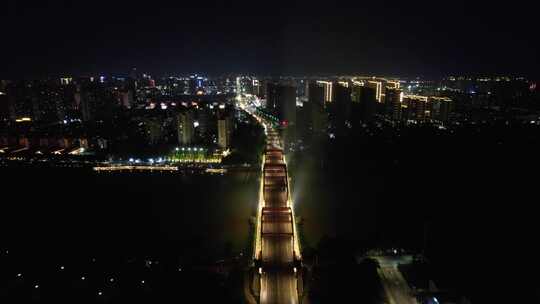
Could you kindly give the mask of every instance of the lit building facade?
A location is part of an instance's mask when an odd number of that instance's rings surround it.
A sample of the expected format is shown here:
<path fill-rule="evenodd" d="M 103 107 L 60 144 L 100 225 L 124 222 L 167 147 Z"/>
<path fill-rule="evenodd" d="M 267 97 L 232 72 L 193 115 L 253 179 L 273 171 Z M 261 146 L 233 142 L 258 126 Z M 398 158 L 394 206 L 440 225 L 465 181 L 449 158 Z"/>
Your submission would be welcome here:
<path fill-rule="evenodd" d="M 317 81 L 317 84 L 321 85 L 323 87 L 324 91 L 324 99 L 325 103 L 329 103 L 333 101 L 333 83 L 330 81 Z"/>
<path fill-rule="evenodd" d="M 190 110 L 185 112 L 178 114 L 178 125 L 177 127 L 178 141 L 180 145 L 189 145 L 193 143 L 194 139 L 194 120 L 193 115 Z"/>

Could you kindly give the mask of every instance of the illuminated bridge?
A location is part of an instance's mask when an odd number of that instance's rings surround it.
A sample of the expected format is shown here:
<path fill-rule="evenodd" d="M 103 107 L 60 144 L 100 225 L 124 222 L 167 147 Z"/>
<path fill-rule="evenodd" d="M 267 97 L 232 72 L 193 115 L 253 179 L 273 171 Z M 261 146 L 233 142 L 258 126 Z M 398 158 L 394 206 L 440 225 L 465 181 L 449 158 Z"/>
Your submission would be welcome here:
<path fill-rule="evenodd" d="M 292 207 L 287 167 L 284 155 L 277 132 L 272 129 L 267 129 L 267 144 L 263 160 L 261 184 L 254 255 L 255 264 L 258 268 L 259 291 L 259 303 L 298 303 L 302 287 L 301 272 L 301 257 L 296 230 L 294 213 Z"/>

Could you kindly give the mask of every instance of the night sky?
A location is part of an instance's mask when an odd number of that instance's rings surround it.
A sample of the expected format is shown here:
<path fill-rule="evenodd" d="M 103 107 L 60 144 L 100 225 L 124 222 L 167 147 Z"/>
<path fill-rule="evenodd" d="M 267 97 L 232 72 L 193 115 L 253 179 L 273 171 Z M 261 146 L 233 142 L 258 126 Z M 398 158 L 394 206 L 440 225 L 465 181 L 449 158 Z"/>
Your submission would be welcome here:
<path fill-rule="evenodd" d="M 500 6 L 493 1 L 426 1 L 372 1 L 368 4 L 338 1 L 233 1 L 170 1 L 14 1 L 2 1 L 0 13 L 1 38 L 0 57 L 0 78 L 8 78 L 95 74 L 127 74 L 132 67 L 157 75 L 200 73 L 214 75 L 226 73 L 288 74 L 345 74 L 349 73 L 386 74 L 401 76 L 442 76 L 452 74 L 504 74 L 523 75 L 535 78 L 539 76 L 539 58 L 538 1 L 512 1 Z"/>

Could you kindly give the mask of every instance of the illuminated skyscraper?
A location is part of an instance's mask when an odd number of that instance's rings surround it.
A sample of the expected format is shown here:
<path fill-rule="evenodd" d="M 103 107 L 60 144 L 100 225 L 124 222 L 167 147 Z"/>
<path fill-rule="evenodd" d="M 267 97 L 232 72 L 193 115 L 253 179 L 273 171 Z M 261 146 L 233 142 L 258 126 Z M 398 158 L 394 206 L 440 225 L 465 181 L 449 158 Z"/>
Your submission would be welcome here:
<path fill-rule="evenodd" d="M 445 97 L 427 96 L 409 95 L 405 95 L 403 99 L 403 103 L 406 108 L 406 118 L 412 120 L 420 121 L 425 120 L 433 120 L 443 122 L 447 121 L 453 109 L 453 103 L 451 99 Z"/>
<path fill-rule="evenodd" d="M 229 148 L 231 144 L 232 132 L 233 129 L 231 116 L 226 114 L 222 115 L 218 119 L 218 146 L 223 149 L 225 149 Z"/>
<path fill-rule="evenodd" d="M 188 88 L 188 93 L 192 95 L 195 95 L 200 89 L 202 90 L 204 78 L 200 76 L 196 75 L 192 75 L 189 77 Z"/>
<path fill-rule="evenodd" d="M 273 83 L 269 82 L 267 86 L 267 109 L 275 114 L 279 121 L 280 127 L 284 130 L 283 137 L 285 149 L 291 148 L 296 141 L 296 88 L 290 85 L 278 83 Z"/>
<path fill-rule="evenodd" d="M 428 97 L 412 95 L 408 95 L 404 97 L 403 102 L 407 110 L 407 114 L 406 118 L 410 120 L 422 121 L 422 120 L 426 119 L 426 114 L 429 114 L 428 105 Z"/>
<path fill-rule="evenodd" d="M 320 138 L 324 135 L 327 129 L 328 125 L 328 117 L 326 112 L 324 108 L 325 104 L 325 97 L 324 90 L 323 86 L 315 82 L 309 82 L 307 92 L 308 98 L 308 102 L 304 104 L 304 115 L 307 121 L 307 125 L 308 135 Z"/>
<path fill-rule="evenodd" d="M 400 82 L 397 80 L 389 80 L 388 82 L 387 80 L 386 87 L 389 88 L 396 89 L 400 89 Z"/>
<path fill-rule="evenodd" d="M 383 85 L 382 81 L 368 81 L 366 85 L 368 87 L 375 89 L 376 93 L 376 99 L 379 103 L 383 102 L 382 98 L 383 90 Z"/>
<path fill-rule="evenodd" d="M 401 106 L 403 99 L 403 94 L 401 90 L 392 88 L 387 88 L 385 96 L 385 113 L 390 119 L 395 120 L 401 120 Z"/>
<path fill-rule="evenodd" d="M 335 122 L 337 127 L 343 127 L 350 118 L 351 110 L 351 88 L 349 88 L 347 83 L 335 83 L 333 86 L 333 106 L 335 117 Z"/>
<path fill-rule="evenodd" d="M 247 76 L 243 76 L 241 77 L 237 77 L 236 80 L 236 90 L 237 94 L 248 94 L 253 95 L 254 93 L 254 81 L 253 77 Z"/>
<path fill-rule="evenodd" d="M 317 83 L 321 85 L 324 89 L 324 94 L 325 98 L 324 99 L 325 103 L 329 103 L 333 101 L 333 83 L 329 81 L 317 81 Z"/>
<path fill-rule="evenodd" d="M 309 81 L 305 79 L 301 79 L 296 81 L 297 95 L 299 97 L 307 98 L 309 94 Z"/>
<path fill-rule="evenodd" d="M 252 82 L 253 90 L 253 94 L 257 96 L 263 96 L 262 93 L 263 93 L 262 84 L 258 79 L 254 78 L 253 78 Z"/>
<path fill-rule="evenodd" d="M 94 93 L 81 85 L 78 85 L 75 94 L 74 98 L 81 115 L 82 121 L 90 121 L 95 119 L 95 114 L 97 103 L 97 97 L 94 90 Z"/>
<path fill-rule="evenodd" d="M 60 80 L 60 84 L 63 85 L 68 85 L 72 83 L 73 79 L 69 77 L 65 77 L 67 78 L 61 78 Z"/>
<path fill-rule="evenodd" d="M 262 79 L 258 81 L 258 91 L 257 96 L 261 98 L 262 98 L 266 97 L 267 93 L 267 80 Z"/>
<path fill-rule="evenodd" d="M 360 101 L 361 91 L 364 86 L 364 83 L 362 82 L 354 82 L 351 88 L 351 101 L 354 103 L 360 103 Z"/>
<path fill-rule="evenodd" d="M 296 123 L 296 88 L 292 86 L 275 83 L 267 83 L 267 101 L 266 108 L 274 113 L 278 118 L 280 122 L 283 127 L 293 127 Z"/>
<path fill-rule="evenodd" d="M 177 127 L 178 141 L 180 145 L 189 145 L 193 143 L 194 137 L 194 121 L 193 114 L 190 110 L 183 112 L 178 115 L 178 125 Z"/>

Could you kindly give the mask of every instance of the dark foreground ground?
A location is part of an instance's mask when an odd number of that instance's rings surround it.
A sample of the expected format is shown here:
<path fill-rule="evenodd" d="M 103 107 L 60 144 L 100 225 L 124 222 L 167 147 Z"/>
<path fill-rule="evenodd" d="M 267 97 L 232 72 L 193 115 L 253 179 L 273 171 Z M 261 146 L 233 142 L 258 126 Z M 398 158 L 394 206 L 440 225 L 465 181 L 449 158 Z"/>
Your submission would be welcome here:
<path fill-rule="evenodd" d="M 23 303 L 29 301 L 48 303 L 91 303 L 95 302 L 124 303 L 130 302 L 163 303 L 192 301 L 203 302 L 238 303 L 242 297 L 242 269 L 249 242 L 249 218 L 255 206 L 258 188 L 255 176 L 240 175 L 235 177 L 155 174 L 97 174 L 81 169 L 27 169 L 1 168 L 2 184 L 2 209 L 0 223 L 0 303 Z"/>
<path fill-rule="evenodd" d="M 292 158 L 291 171 L 294 175 L 296 213 L 302 217 L 302 232 L 305 250 L 312 250 L 321 263 L 335 263 L 336 267 L 327 268 L 320 279 L 331 282 L 313 294 L 313 301 L 331 303 L 332 295 L 343 295 L 342 289 L 353 290 L 358 297 L 373 298 L 369 283 L 363 284 L 366 272 L 355 272 L 350 262 L 353 256 L 363 254 L 367 248 L 379 247 L 383 248 L 402 247 L 419 253 L 424 250 L 429 262 L 429 278 L 434 280 L 441 289 L 448 289 L 469 297 L 473 303 L 516 303 L 523 301 L 540 301 L 540 291 L 534 277 L 540 267 L 536 261 L 535 244 L 540 226 L 537 219 L 538 177 L 540 170 L 540 130 L 537 125 L 497 125 L 464 126 L 450 131 L 430 127 L 390 128 L 371 127 L 351 130 L 350 134 L 326 141 L 310 152 L 297 153 Z"/>

